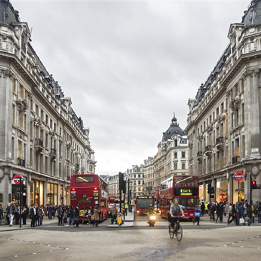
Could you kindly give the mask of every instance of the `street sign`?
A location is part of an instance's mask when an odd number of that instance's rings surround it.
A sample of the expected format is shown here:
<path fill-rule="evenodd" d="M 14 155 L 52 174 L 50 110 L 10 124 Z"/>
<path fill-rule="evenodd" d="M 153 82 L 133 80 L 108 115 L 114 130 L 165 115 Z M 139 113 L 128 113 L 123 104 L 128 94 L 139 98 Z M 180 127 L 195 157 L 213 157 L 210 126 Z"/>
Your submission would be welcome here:
<path fill-rule="evenodd" d="M 244 176 L 243 172 L 239 171 L 235 173 L 234 176 L 235 180 L 240 181 L 244 179 L 245 175 Z"/>
<path fill-rule="evenodd" d="M 20 184 L 20 178 L 23 182 L 23 177 L 20 175 L 15 175 L 13 178 L 14 183 L 16 184 Z"/>

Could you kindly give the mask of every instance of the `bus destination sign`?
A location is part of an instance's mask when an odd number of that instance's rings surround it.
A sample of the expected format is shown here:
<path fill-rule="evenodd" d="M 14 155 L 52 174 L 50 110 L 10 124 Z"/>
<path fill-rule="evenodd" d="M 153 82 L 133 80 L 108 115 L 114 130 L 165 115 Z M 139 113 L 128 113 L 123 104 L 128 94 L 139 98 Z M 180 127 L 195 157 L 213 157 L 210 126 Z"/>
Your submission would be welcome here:
<path fill-rule="evenodd" d="M 174 196 L 198 196 L 198 188 L 174 188 Z"/>
<path fill-rule="evenodd" d="M 192 190 L 190 189 L 180 189 L 180 195 L 183 196 L 192 196 Z"/>
<path fill-rule="evenodd" d="M 153 196 L 138 196 L 139 199 L 149 199 L 153 198 Z"/>

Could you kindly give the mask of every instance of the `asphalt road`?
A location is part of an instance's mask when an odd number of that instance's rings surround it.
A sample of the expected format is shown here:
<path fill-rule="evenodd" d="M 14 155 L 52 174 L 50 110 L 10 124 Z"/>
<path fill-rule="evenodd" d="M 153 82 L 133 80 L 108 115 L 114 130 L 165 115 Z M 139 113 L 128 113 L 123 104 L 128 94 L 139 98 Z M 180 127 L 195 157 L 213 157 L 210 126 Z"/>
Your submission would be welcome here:
<path fill-rule="evenodd" d="M 222 224 L 201 221 L 200 226 L 193 225 L 192 222 L 182 222 L 181 224 L 184 230 L 184 235 L 181 242 L 169 238 L 167 221 L 162 219 L 158 215 L 155 227 L 149 227 L 146 221 L 146 217 L 138 217 L 132 228 L 108 228 L 109 220 L 106 221 L 97 228 L 90 226 L 84 225 L 78 228 L 74 227 L 59 226 L 54 222 L 47 223 L 43 226 L 30 229 L 6 231 L 0 233 L 0 260 L 46 260 L 106 260 L 166 260 L 166 261 L 178 259 L 183 260 L 207 260 L 211 259 L 222 260 L 259 260 L 261 253 L 260 245 L 261 231 L 261 226 L 229 226 Z"/>

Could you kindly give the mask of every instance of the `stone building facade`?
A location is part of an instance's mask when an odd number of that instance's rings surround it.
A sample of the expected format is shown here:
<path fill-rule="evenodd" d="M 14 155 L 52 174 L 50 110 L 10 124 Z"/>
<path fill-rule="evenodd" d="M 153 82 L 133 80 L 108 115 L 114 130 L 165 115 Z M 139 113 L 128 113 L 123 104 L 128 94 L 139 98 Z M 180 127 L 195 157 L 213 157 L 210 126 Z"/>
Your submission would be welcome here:
<path fill-rule="evenodd" d="M 174 175 L 184 174 L 188 174 L 188 150 L 187 137 L 184 131 L 180 128 L 176 117 L 174 116 L 171 121 L 170 127 L 163 134 L 162 141 L 159 142 L 157 148 L 158 149 L 157 153 L 153 158 L 151 157 L 144 161 L 144 166 L 141 168 L 144 174 L 145 188 L 144 187 L 145 194 L 157 196 L 158 191 L 161 189 L 161 183 L 170 178 Z"/>
<path fill-rule="evenodd" d="M 77 173 L 94 173 L 96 164 L 93 151 L 90 146 L 89 129 L 84 127 L 82 119 L 76 115 L 72 107 L 72 102 L 70 98 L 65 97 L 61 87 L 48 72 L 37 55 L 31 44 L 31 33 L 26 22 L 21 22 L 18 13 L 8 0 L 0 0 L 0 121 L 0 203 L 5 206 L 11 201 L 18 201 L 18 187 L 12 178 L 16 175 L 20 175 L 24 178 L 23 199 L 23 204 L 29 205 L 62 204 L 69 204 L 68 190 L 70 185 L 70 175 Z"/>
<path fill-rule="evenodd" d="M 188 134 L 189 146 L 189 173 L 199 175 L 201 190 L 200 198 L 207 201 L 218 201 L 227 200 L 233 203 L 243 199 L 260 200 L 261 190 L 251 190 L 251 179 L 256 180 L 257 184 L 261 184 L 261 159 L 260 155 L 261 147 L 260 131 L 261 127 L 261 102 L 260 98 L 261 76 L 261 0 L 254 0 L 250 4 L 240 23 L 231 24 L 228 33 L 229 43 L 227 47 L 205 83 L 200 86 L 195 98 L 188 101 L 189 111 L 187 121 L 188 125 L 185 130 Z M 213 199 L 207 193 L 207 183 L 216 189 Z M 238 181 L 234 175 L 240 171 L 244 175 L 242 180 Z"/>
<path fill-rule="evenodd" d="M 142 170 L 143 166 L 144 165 L 139 166 L 137 165 L 133 165 L 131 169 L 127 169 L 125 178 L 126 182 L 126 188 L 127 194 L 125 195 L 128 195 L 128 181 L 129 183 L 129 188 L 130 202 L 133 204 L 135 204 L 136 196 L 143 196 L 144 194 L 144 174 Z"/>

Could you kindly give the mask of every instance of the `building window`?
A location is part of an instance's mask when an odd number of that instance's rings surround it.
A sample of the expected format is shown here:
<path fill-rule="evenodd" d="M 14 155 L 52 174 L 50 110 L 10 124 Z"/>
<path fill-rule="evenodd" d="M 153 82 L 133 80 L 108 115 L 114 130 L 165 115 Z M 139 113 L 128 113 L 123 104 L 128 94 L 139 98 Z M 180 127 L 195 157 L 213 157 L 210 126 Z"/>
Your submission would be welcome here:
<path fill-rule="evenodd" d="M 174 170 L 177 170 L 177 162 L 175 162 L 174 165 Z"/>
<path fill-rule="evenodd" d="M 45 122 L 47 126 L 48 123 L 48 115 L 46 115 L 46 119 Z"/>
<path fill-rule="evenodd" d="M 177 147 L 177 139 L 175 139 L 174 142 L 174 147 Z"/>
<path fill-rule="evenodd" d="M 45 146 L 47 149 L 48 145 L 48 134 L 46 134 L 45 137 Z"/>
<path fill-rule="evenodd" d="M 19 88 L 18 97 L 22 99 L 24 98 L 24 92 L 23 87 L 20 83 Z"/>
<path fill-rule="evenodd" d="M 182 158 L 185 158 L 185 152 L 182 152 Z"/>
<path fill-rule="evenodd" d="M 13 125 L 15 125 L 15 105 L 12 106 L 13 122 Z"/>
<path fill-rule="evenodd" d="M 185 162 L 182 162 L 182 169 L 185 169 Z"/>
<path fill-rule="evenodd" d="M 242 104 L 242 122 L 244 125 L 244 104 Z"/>
<path fill-rule="evenodd" d="M 52 119 L 50 119 L 50 127 L 52 130 Z"/>

